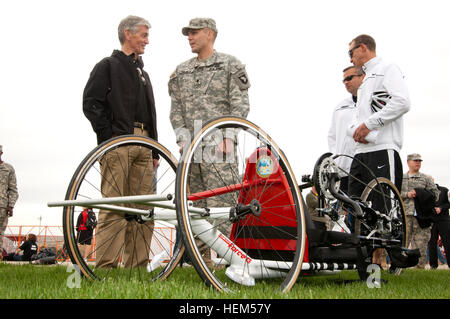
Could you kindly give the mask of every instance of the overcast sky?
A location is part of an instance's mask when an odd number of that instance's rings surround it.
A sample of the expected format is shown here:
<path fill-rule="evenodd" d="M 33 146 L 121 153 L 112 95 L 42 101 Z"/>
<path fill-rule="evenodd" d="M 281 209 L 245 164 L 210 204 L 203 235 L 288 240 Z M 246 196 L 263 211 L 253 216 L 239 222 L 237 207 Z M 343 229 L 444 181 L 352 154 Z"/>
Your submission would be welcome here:
<path fill-rule="evenodd" d="M 412 108 L 405 116 L 405 138 L 401 156 L 406 170 L 406 155 L 417 151 L 423 158 L 422 171 L 433 175 L 438 183 L 450 187 L 450 149 L 449 145 L 450 107 L 449 99 L 450 47 L 448 10 L 444 9 L 445 1 L 235 1 L 129 1 L 25 1 L 2 1 L 0 5 L 0 28 L 2 32 L 2 46 L 0 64 L 0 141 L 4 150 L 3 159 L 16 167 L 20 197 L 9 225 L 38 225 L 42 215 L 42 225 L 61 225 L 61 208 L 47 208 L 47 202 L 63 199 L 70 180 L 78 164 L 96 144 L 96 137 L 82 111 L 82 93 L 90 72 L 98 61 L 120 47 L 116 30 L 121 19 L 130 14 L 139 15 L 149 20 L 152 25 L 149 44 L 143 57 L 146 69 L 151 78 L 155 94 L 160 142 L 177 155 L 177 148 L 169 119 L 170 102 L 167 85 L 170 75 L 178 64 L 192 57 L 187 40 L 180 32 L 191 18 L 206 16 L 216 20 L 219 33 L 215 46 L 218 51 L 234 55 L 246 64 L 252 87 L 249 91 L 251 110 L 248 119 L 258 125 L 272 137 L 285 152 L 299 182 L 303 174 L 310 174 L 318 157 L 327 151 L 327 134 L 333 108 L 348 95 L 342 83 L 342 69 L 349 65 L 348 44 L 355 36 L 364 33 L 372 35 L 377 42 L 377 52 L 383 59 L 396 63 L 404 73 L 410 92 Z"/>

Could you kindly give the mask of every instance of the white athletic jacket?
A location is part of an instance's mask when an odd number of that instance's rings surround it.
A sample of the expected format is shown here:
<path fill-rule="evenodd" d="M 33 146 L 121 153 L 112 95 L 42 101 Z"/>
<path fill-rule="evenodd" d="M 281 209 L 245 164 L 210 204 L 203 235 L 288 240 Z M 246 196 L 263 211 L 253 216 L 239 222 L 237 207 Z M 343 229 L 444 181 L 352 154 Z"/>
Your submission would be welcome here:
<path fill-rule="evenodd" d="M 366 74 L 364 79 L 358 90 L 357 111 L 353 122 L 347 131 L 349 135 L 362 123 L 364 122 L 369 130 L 373 131 L 368 144 L 356 143 L 355 153 L 363 153 L 376 151 L 384 149 L 392 149 L 399 152 L 403 143 L 403 120 L 402 116 L 410 110 L 410 102 L 409 93 L 402 73 L 396 65 L 384 62 L 380 57 L 376 57 L 366 62 L 363 68 Z M 383 91 L 388 93 L 391 97 L 388 103 L 378 112 L 372 112 L 371 105 L 372 92 Z"/>
<path fill-rule="evenodd" d="M 328 143 L 329 151 L 334 154 L 341 155 L 343 154 L 353 156 L 355 151 L 355 142 L 352 137 L 347 135 L 347 128 L 353 121 L 356 111 L 356 104 L 351 96 L 350 96 L 339 103 L 335 109 L 332 116 L 331 125 L 328 132 Z M 338 166 L 348 172 L 349 172 L 352 159 L 346 156 L 342 156 L 335 159 Z"/>

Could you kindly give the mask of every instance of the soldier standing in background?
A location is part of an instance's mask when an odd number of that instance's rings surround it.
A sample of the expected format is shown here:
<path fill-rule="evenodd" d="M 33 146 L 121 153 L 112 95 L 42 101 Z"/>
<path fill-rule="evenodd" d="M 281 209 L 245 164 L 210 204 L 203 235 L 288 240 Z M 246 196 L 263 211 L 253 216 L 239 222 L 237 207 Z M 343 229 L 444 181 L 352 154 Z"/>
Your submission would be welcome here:
<path fill-rule="evenodd" d="M 3 245 L 3 238 L 8 222 L 8 218 L 13 216 L 13 209 L 18 198 L 17 182 L 15 172 L 13 166 L 7 163 L 2 161 L 1 157 L 3 153 L 2 149 L 2 145 L 0 145 L 0 259 Z"/>
<path fill-rule="evenodd" d="M 430 227 L 422 228 L 419 224 L 415 215 L 415 204 L 414 199 L 416 196 L 416 189 L 425 189 L 430 191 L 434 194 L 436 202 L 439 197 L 439 191 L 436 186 L 431 177 L 420 172 L 422 159 L 420 154 L 411 154 L 407 156 L 407 162 L 409 169 L 409 171 L 403 175 L 403 181 L 401 195 L 404 202 L 407 218 L 408 247 L 414 249 L 419 248 L 421 256 L 418 264 L 416 268 L 424 269 L 426 264 L 426 250 L 428 242 L 430 238 Z"/>
<path fill-rule="evenodd" d="M 228 115 L 246 118 L 249 111 L 249 105 L 248 90 L 250 85 L 244 65 L 235 57 L 214 50 L 214 44 L 217 34 L 216 22 L 209 18 L 195 18 L 190 21 L 189 26 L 182 28 L 182 34 L 187 37 L 191 49 L 197 56 L 179 65 L 170 77 L 168 85 L 171 102 L 170 120 L 176 135 L 176 140 L 182 154 L 185 145 L 189 145 L 196 133 L 194 128 L 199 129 L 208 121 L 217 117 Z M 211 189 L 233 183 L 233 170 L 237 171 L 237 163 L 232 163 L 205 162 L 193 164 L 190 174 L 189 188 L 192 193 Z M 217 154 L 229 155 L 234 153 L 236 137 L 225 133 L 222 140 L 217 145 Z M 225 198 L 214 198 L 195 202 L 195 206 L 211 207 L 224 205 Z M 228 235 L 230 228 L 229 222 L 228 225 L 217 225 L 220 231 Z M 222 174 L 220 181 L 213 172 L 219 170 Z M 211 165 L 216 166 L 211 170 Z"/>

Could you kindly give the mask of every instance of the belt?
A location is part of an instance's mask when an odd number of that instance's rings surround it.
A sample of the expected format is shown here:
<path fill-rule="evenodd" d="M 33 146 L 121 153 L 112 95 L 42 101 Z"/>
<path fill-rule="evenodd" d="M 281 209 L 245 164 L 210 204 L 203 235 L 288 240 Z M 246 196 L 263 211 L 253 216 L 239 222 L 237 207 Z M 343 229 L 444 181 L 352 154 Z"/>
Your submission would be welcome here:
<path fill-rule="evenodd" d="M 133 124 L 135 128 L 139 128 L 143 130 L 147 130 L 147 125 L 143 124 L 145 123 L 138 122 L 134 122 L 134 124 Z"/>

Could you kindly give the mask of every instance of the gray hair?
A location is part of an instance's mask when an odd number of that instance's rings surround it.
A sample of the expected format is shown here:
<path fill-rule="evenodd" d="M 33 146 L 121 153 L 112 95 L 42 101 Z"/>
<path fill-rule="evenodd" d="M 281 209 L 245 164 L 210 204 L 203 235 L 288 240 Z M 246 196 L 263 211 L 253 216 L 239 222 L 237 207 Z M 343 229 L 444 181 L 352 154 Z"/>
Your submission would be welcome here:
<path fill-rule="evenodd" d="M 122 44 L 125 42 L 125 38 L 124 31 L 129 30 L 134 34 L 136 33 L 139 26 L 145 26 L 149 28 L 151 28 L 151 26 L 149 22 L 145 19 L 137 16 L 129 15 L 121 21 L 118 27 L 118 35 L 120 43 Z"/>

